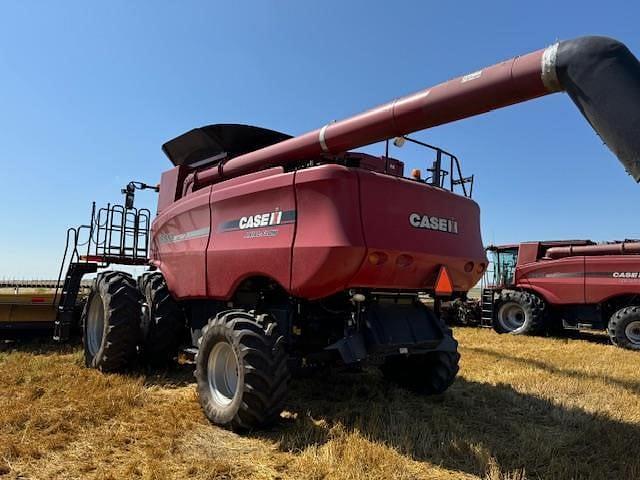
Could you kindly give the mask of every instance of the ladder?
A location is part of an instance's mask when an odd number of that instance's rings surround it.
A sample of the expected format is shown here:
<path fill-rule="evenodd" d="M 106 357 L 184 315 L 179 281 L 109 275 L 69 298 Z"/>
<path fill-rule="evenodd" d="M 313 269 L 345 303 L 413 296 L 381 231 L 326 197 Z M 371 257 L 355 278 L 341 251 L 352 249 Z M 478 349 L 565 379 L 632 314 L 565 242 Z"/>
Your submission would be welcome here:
<path fill-rule="evenodd" d="M 150 214 L 148 209 L 137 209 L 132 206 L 113 205 L 109 204 L 104 208 L 97 209 L 94 201 L 91 212 L 91 221 L 86 225 L 68 229 L 63 257 L 61 262 L 53 305 L 59 300 L 54 325 L 54 340 L 59 342 L 68 341 L 76 325 L 75 314 L 82 285 L 83 275 L 95 273 L 101 268 L 107 267 L 111 264 L 124 265 L 148 265 Z M 67 263 L 68 265 L 63 282 L 62 277 Z M 58 297 L 58 291 L 62 283 L 62 289 Z"/>
<path fill-rule="evenodd" d="M 494 307 L 494 290 L 491 288 L 483 288 L 481 296 L 481 314 L 480 325 L 489 327 L 493 325 Z"/>
<path fill-rule="evenodd" d="M 56 319 L 54 325 L 54 340 L 60 342 L 68 340 L 75 323 L 74 316 L 77 298 L 81 287 L 81 283 L 83 275 L 97 272 L 98 264 L 93 262 L 71 262 L 67 271 L 62 289 L 56 313 Z"/>

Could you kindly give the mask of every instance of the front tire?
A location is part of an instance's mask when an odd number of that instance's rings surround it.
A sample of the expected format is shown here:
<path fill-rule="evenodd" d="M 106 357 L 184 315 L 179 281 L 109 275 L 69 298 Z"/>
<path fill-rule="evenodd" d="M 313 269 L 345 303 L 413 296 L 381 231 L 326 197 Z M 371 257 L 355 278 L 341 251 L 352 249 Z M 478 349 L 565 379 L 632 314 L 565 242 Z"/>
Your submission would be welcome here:
<path fill-rule="evenodd" d="M 498 333 L 507 333 L 515 335 L 534 334 L 540 333 L 544 327 L 546 315 L 546 306 L 544 301 L 539 297 L 532 293 L 521 291 L 503 291 L 496 305 L 496 311 L 493 321 L 493 328 Z"/>
<path fill-rule="evenodd" d="M 619 310 L 612 315 L 608 327 L 608 332 L 610 339 L 613 344 L 622 348 L 633 350 L 640 350 L 640 306 L 629 306 Z"/>
<path fill-rule="evenodd" d="M 134 281 L 130 275 L 123 272 L 112 271 L 100 274 L 96 277 L 82 315 L 84 355 L 86 367 L 99 369 L 104 372 L 114 372 L 123 370 L 131 364 L 136 356 L 139 337 L 140 297 Z"/>
<path fill-rule="evenodd" d="M 196 377 L 199 400 L 205 414 L 211 422 L 237 431 L 264 427 L 276 421 L 282 411 L 287 391 L 289 375 L 287 364 L 287 355 L 276 323 L 267 315 L 260 315 L 240 310 L 220 312 L 203 329 L 196 360 Z"/>

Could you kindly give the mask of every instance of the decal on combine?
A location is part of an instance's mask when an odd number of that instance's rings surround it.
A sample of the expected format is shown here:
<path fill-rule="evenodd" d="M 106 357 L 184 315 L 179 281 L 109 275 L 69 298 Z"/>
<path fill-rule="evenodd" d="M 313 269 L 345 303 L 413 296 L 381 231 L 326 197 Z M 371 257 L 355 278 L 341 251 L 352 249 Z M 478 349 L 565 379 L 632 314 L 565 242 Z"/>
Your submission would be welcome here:
<path fill-rule="evenodd" d="M 415 228 L 426 229 L 454 234 L 458 234 L 458 222 L 453 219 L 439 217 L 435 216 L 423 215 L 416 213 L 412 213 L 409 217 L 410 224 Z"/>
<path fill-rule="evenodd" d="M 524 276 L 530 278 L 581 278 L 588 277 L 610 278 L 626 280 L 640 280 L 640 272 L 613 272 L 600 271 L 596 272 L 533 272 L 525 274 Z"/>
<path fill-rule="evenodd" d="M 613 278 L 626 279 L 639 279 L 640 277 L 640 272 L 613 272 L 612 275 Z"/>
<path fill-rule="evenodd" d="M 256 229 L 294 223 L 296 219 L 296 210 L 283 211 L 279 209 L 275 209 L 274 211 L 254 214 L 235 219 L 221 223 L 219 227 L 219 232 L 227 232 L 231 231 Z M 274 234 L 270 235 L 260 235 L 263 236 L 276 236 Z"/>
<path fill-rule="evenodd" d="M 168 244 L 188 240 L 204 237 L 208 237 L 210 231 L 210 227 L 203 228 L 187 232 L 177 234 L 161 233 L 158 236 L 158 242 L 161 244 Z"/>

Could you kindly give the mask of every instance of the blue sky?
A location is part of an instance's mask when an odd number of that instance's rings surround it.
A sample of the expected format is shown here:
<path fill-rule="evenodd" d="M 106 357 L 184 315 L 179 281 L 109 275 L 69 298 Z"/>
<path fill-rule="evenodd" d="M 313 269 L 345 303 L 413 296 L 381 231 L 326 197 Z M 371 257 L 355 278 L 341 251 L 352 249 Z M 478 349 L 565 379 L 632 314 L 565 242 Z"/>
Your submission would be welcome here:
<path fill-rule="evenodd" d="M 120 199 L 119 189 L 131 179 L 156 182 L 169 163 L 160 150 L 161 143 L 197 125 L 228 122 L 249 123 L 298 134 L 448 79 L 564 39 L 591 33 L 617 37 L 640 55 L 639 4 L 632 2 L 444 2 L 302 1 L 208 2 L 56 2 L 4 1 L 0 10 L 0 277 L 52 277 L 57 271 L 67 226 L 87 222 L 91 200 L 103 203 Z M 556 95 L 416 134 L 419 138 L 457 153 L 466 174 L 476 173 L 475 199 L 481 204 L 484 243 L 515 242 L 528 239 L 582 237 L 601 240 L 640 236 L 637 208 L 640 190 L 564 95 Z M 403 149 L 397 155 L 413 166 L 421 162 L 417 150 Z M 138 200 L 154 206 L 154 193 L 141 193 Z"/>

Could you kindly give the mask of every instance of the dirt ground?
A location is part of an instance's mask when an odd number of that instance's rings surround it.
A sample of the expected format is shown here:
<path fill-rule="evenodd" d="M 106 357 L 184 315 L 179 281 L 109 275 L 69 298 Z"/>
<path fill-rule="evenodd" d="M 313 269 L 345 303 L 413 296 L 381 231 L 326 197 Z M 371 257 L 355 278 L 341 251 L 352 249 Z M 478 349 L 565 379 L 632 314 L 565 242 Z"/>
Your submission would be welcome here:
<path fill-rule="evenodd" d="M 640 478 L 640 354 L 608 346 L 606 338 L 599 335 L 570 339 L 501 336 L 484 329 L 459 328 L 454 331 L 461 344 L 461 372 L 454 386 L 441 397 L 424 398 L 387 384 L 376 371 L 319 375 L 292 383 L 290 398 L 281 423 L 271 430 L 240 435 L 209 425 L 198 407 L 191 372 L 187 367 L 154 374 L 139 371 L 125 375 L 105 375 L 83 367 L 81 350 L 76 346 L 60 347 L 45 343 L 4 344 L 0 357 L 0 478 L 133 478 L 156 479 L 179 478 L 218 479 L 435 479 Z"/>

